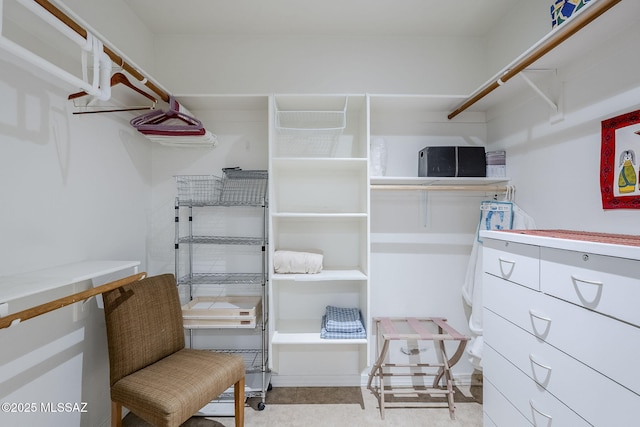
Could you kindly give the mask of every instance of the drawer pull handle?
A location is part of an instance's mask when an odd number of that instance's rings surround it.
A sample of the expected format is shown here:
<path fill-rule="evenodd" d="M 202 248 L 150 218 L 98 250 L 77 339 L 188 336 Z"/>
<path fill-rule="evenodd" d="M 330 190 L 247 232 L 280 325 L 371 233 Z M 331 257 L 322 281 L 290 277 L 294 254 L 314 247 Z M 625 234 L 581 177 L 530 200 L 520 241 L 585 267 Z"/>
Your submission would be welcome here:
<path fill-rule="evenodd" d="M 599 286 L 603 286 L 603 282 L 583 279 L 578 278 L 573 275 L 571 275 L 572 280 L 578 282 Z"/>
<path fill-rule="evenodd" d="M 550 382 L 552 370 L 551 366 L 543 364 L 535 360 L 532 354 L 530 354 L 529 358 L 532 365 L 531 370 L 532 377 L 535 382 L 541 386 L 546 388 Z M 541 368 L 545 371 L 543 372 L 536 368 L 537 366 Z"/>
<path fill-rule="evenodd" d="M 530 361 L 534 364 L 541 367 L 546 370 L 550 371 L 552 370 L 551 366 L 543 364 L 537 361 L 532 357 L 534 356 L 530 354 L 529 357 Z"/>
<path fill-rule="evenodd" d="M 604 284 L 602 281 L 588 280 L 579 278 L 571 274 L 571 278 L 577 295 L 583 305 L 588 308 L 596 308 L 601 298 Z M 579 286 L 580 282 L 586 285 L 593 285 L 591 286 Z"/>
<path fill-rule="evenodd" d="M 533 411 L 537 413 L 550 420 L 552 419 L 552 416 L 537 409 L 534 405 L 533 400 L 530 400 L 530 406 Z M 535 425 L 535 421 L 534 419 L 534 423 Z"/>
<path fill-rule="evenodd" d="M 530 309 L 529 312 L 530 316 L 531 316 L 550 323 L 552 320 L 551 318 L 543 316 L 534 312 L 534 311 Z"/>
<path fill-rule="evenodd" d="M 502 276 L 506 278 L 509 278 L 513 272 L 516 262 L 517 261 L 505 259 L 501 257 L 498 258 L 500 266 L 499 265 Z M 505 267 L 505 264 L 509 264 L 507 265 Z"/>
<path fill-rule="evenodd" d="M 531 319 L 531 324 L 532 330 L 535 336 L 539 338 L 545 339 L 548 334 L 550 330 L 552 319 L 548 317 L 536 313 L 530 308 L 529 312 Z M 539 321 L 534 320 L 538 319 Z"/>

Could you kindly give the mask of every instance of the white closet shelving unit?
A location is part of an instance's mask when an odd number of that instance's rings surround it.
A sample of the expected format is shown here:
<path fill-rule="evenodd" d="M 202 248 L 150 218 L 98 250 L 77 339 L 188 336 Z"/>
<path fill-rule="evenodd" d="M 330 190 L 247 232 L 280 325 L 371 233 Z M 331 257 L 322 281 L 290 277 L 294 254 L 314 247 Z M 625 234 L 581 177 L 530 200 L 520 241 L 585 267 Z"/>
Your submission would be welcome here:
<path fill-rule="evenodd" d="M 270 149 L 270 260 L 275 250 L 321 251 L 323 255 L 323 270 L 316 274 L 275 274 L 273 266 L 269 264 L 271 313 L 270 336 L 272 367 L 280 381 L 304 385 L 306 378 L 315 376 L 314 385 L 320 381 L 343 385 L 360 385 L 360 375 L 368 365 L 368 339 L 324 339 L 320 337 L 321 320 L 327 305 L 359 308 L 365 321 L 369 318 L 369 252 L 368 119 L 365 95 L 275 95 L 272 102 Z"/>

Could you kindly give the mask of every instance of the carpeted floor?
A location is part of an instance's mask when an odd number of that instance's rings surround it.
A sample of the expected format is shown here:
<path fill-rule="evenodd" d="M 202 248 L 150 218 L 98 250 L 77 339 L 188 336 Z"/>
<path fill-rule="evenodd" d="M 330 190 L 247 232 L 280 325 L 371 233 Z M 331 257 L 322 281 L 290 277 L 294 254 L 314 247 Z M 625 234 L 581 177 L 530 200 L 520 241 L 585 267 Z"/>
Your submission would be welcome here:
<path fill-rule="evenodd" d="M 385 420 L 381 419 L 377 398 L 365 387 L 275 387 L 267 393 L 265 410 L 256 410 L 259 398 L 248 399 L 245 409 L 245 426 L 284 427 L 325 427 L 329 426 L 342 427 L 396 426 L 409 427 L 482 427 L 482 385 L 477 386 L 456 388 L 455 398 L 456 406 L 456 420 L 450 420 L 445 397 L 422 395 L 411 399 L 387 397 L 389 405 L 385 407 Z M 194 417 L 184 423 L 182 427 L 234 427 L 234 417 Z M 150 426 L 130 412 L 123 421 L 123 427 L 148 427 Z"/>
<path fill-rule="evenodd" d="M 302 404 L 306 405 L 319 404 L 327 405 L 334 404 L 355 404 L 364 408 L 364 404 L 361 387 L 275 387 L 267 393 L 265 401 L 266 405 L 281 405 Z M 251 398 L 246 400 L 250 407 L 256 408 L 260 398 Z"/>
<path fill-rule="evenodd" d="M 267 393 L 265 404 L 356 404 L 364 408 L 363 391 L 361 387 L 285 387 L 281 388 L 274 388 Z M 442 395 L 433 395 L 421 394 L 419 395 L 404 397 L 392 395 L 386 398 L 389 403 L 395 403 L 406 401 L 413 403 L 430 403 L 447 402 L 446 397 Z M 467 395 L 457 387 L 454 387 L 455 392 L 454 397 L 455 402 L 472 403 L 470 402 L 482 403 L 482 393 L 474 393 L 475 390 L 471 389 Z M 246 399 L 249 406 L 255 408 L 260 400 L 259 398 Z"/>

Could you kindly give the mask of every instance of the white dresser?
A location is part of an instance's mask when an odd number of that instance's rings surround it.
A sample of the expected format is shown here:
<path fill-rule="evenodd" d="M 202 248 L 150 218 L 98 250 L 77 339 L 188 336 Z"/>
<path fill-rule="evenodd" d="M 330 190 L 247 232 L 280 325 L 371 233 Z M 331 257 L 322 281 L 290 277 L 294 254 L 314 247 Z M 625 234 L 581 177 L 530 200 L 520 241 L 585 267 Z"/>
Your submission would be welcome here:
<path fill-rule="evenodd" d="M 578 427 L 591 425 L 602 427 L 640 425 L 640 368 L 640 237 L 582 233 L 557 230 L 534 230 L 519 232 L 481 231 L 484 245 L 483 318 L 485 347 L 483 351 L 484 397 L 484 425 L 501 427 L 534 426 Z"/>

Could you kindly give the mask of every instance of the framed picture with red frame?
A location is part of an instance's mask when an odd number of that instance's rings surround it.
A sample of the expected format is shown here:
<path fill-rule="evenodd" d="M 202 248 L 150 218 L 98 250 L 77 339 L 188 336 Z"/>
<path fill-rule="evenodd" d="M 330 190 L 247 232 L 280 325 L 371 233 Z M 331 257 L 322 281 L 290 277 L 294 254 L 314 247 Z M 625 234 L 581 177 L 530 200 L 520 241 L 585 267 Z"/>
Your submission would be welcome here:
<path fill-rule="evenodd" d="M 600 183 L 603 209 L 640 209 L 640 168 L 639 164 L 640 148 L 640 110 L 631 112 L 602 121 L 601 142 L 601 150 Z"/>

